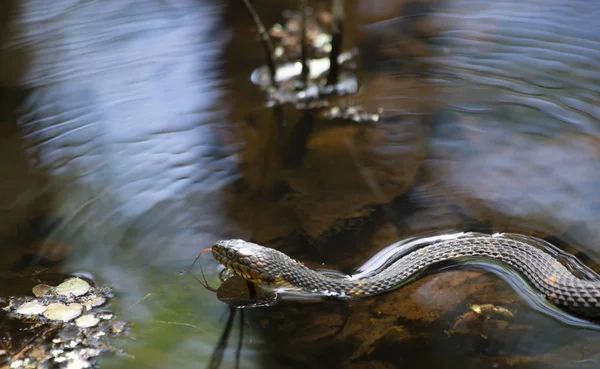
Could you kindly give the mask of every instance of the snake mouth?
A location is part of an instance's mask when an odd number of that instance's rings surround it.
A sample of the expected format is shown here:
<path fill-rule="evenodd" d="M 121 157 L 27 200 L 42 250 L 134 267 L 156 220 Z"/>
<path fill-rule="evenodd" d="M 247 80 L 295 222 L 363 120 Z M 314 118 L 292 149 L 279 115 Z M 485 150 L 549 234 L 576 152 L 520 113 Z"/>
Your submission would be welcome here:
<path fill-rule="evenodd" d="M 215 244 L 212 248 L 213 257 L 220 263 L 226 267 L 234 272 L 234 274 L 239 276 L 253 283 L 260 284 L 267 284 L 260 276 L 258 272 L 249 266 L 242 263 L 238 261 L 239 257 L 236 255 L 228 255 L 231 254 L 236 254 L 232 250 L 219 244 Z"/>
<path fill-rule="evenodd" d="M 227 258 L 226 253 L 225 253 L 220 249 L 222 248 L 216 245 L 213 245 L 212 250 L 213 257 L 220 263 L 224 265 L 227 265 L 231 261 Z"/>

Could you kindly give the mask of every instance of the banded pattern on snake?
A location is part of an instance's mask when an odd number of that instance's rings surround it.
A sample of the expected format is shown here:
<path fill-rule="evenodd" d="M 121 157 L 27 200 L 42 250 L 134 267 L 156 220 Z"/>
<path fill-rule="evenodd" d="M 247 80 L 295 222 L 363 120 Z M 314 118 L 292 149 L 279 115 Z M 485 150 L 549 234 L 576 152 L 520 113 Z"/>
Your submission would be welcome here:
<path fill-rule="evenodd" d="M 573 274 L 557 260 L 539 248 L 511 238 L 474 236 L 436 242 L 407 254 L 376 274 L 360 278 L 337 278 L 314 271 L 277 250 L 241 240 L 231 240 L 219 241 L 212 246 L 212 253 L 216 260 L 247 280 L 260 285 L 275 287 L 289 287 L 301 291 L 322 293 L 343 298 L 378 295 L 392 290 L 407 282 L 420 271 L 447 261 L 487 259 L 502 263 L 514 269 L 553 304 L 565 310 L 587 318 L 600 318 L 600 281 L 592 281 L 579 278 Z"/>

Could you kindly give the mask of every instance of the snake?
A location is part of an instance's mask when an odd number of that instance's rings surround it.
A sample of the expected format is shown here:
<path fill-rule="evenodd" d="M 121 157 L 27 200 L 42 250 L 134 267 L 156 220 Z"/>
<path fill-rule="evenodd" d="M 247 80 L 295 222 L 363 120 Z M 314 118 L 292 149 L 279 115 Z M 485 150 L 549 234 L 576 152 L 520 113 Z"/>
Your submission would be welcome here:
<path fill-rule="evenodd" d="M 410 252 L 375 274 L 357 278 L 346 276 L 341 278 L 312 270 L 300 262 L 275 249 L 239 239 L 217 241 L 211 248 L 213 256 L 218 262 L 248 281 L 261 286 L 270 287 L 283 287 L 305 292 L 326 294 L 343 298 L 365 297 L 382 294 L 396 289 L 410 281 L 420 272 L 445 262 L 456 262 L 472 260 L 489 260 L 501 263 L 516 271 L 551 303 L 563 310 L 585 318 L 600 318 L 600 280 L 588 280 L 577 277 L 553 256 L 541 249 L 525 242 L 506 237 L 498 236 L 490 237 L 474 236 L 439 241 Z"/>

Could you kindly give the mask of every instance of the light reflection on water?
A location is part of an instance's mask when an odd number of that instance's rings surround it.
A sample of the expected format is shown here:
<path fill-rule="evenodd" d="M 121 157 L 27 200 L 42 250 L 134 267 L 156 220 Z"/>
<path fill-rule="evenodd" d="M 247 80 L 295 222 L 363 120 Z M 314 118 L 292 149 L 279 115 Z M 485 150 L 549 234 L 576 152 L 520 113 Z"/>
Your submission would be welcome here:
<path fill-rule="evenodd" d="M 229 153 L 209 126 L 227 126 L 262 102 L 247 79 L 263 58 L 240 4 L 230 4 L 227 17 L 234 34 L 226 56 L 230 92 L 219 86 L 218 66 L 204 61 L 222 58 L 216 51 L 226 39 L 213 40 L 215 35 L 226 36 L 228 26 L 202 28 L 222 16 L 216 9 L 205 14 L 183 1 L 163 7 L 154 4 L 144 12 L 114 0 L 108 13 L 88 6 L 74 9 L 71 16 L 39 28 L 26 28 L 22 39 L 38 53 L 26 83 L 34 90 L 21 126 L 25 134 L 43 149 L 38 154 L 53 176 L 55 215 L 65 216 L 63 241 L 75 249 L 64 265 L 65 270 L 90 272 L 98 282 L 114 284 L 116 299 L 112 306 L 133 322 L 133 342 L 125 338 L 114 343 L 137 358 L 106 357 L 104 367 L 198 367 L 206 364 L 226 322 L 227 307 L 188 275 L 182 274 L 199 251 L 218 238 L 248 238 L 268 229 L 298 229 L 298 223 L 284 224 L 287 220 L 304 217 L 251 201 L 231 204 L 231 194 L 220 192 L 220 185 L 231 178 Z M 340 179 L 332 183 L 320 172 L 312 184 L 324 193 L 303 205 L 309 215 L 327 208 L 331 188 L 345 202 L 373 189 L 365 173 L 374 173 L 386 183 L 388 171 L 408 162 L 405 182 L 418 181 L 406 197 L 414 202 L 410 212 L 397 211 L 404 228 L 356 249 L 341 243 L 326 251 L 302 243 L 307 260 L 319 261 L 327 254 L 340 265 L 350 258 L 356 266 L 376 251 L 382 250 L 356 271 L 360 277 L 387 266 L 392 259 L 439 237 L 416 238 L 428 230 L 445 230 L 477 218 L 492 231 L 507 230 L 557 236 L 576 251 L 583 250 L 597 261 L 600 250 L 596 225 L 600 215 L 596 101 L 597 24 L 592 2 L 574 1 L 573 9 L 565 9 L 569 2 L 547 1 L 548 12 L 539 12 L 534 3 L 505 0 L 496 12 L 489 1 L 453 0 L 444 20 L 458 20 L 436 39 L 443 50 L 433 61 L 432 79 L 403 77 L 403 71 L 366 73 L 359 101 L 369 108 L 383 106 L 393 116 L 384 121 L 387 137 L 373 148 L 374 155 L 358 163 L 344 144 L 318 153 L 316 162 L 329 160 L 338 168 L 359 168 L 360 187 Z M 488 271 L 503 278 L 532 309 L 520 307 L 534 327 L 519 350 L 500 339 L 495 343 L 509 348 L 493 352 L 508 356 L 551 351 L 554 368 L 597 367 L 600 360 L 593 351 L 576 354 L 595 327 L 549 306 L 508 269 L 493 263 L 463 264 Z M 385 18 L 363 48 L 384 48 L 378 58 L 399 61 L 411 58 L 393 51 L 408 43 L 406 21 L 394 18 L 396 2 L 359 2 L 366 23 Z M 243 353 L 244 368 L 260 367 L 269 332 L 247 330 Z M 407 297 L 423 310 L 436 303 L 429 278 Z M 432 335 L 422 341 L 453 358 L 452 348 L 465 342 Z M 297 3 L 257 4 L 267 20 L 276 20 L 281 9 L 295 7 Z M 540 245 L 564 260 L 571 269 L 596 279 L 592 272 L 541 241 Z M 68 36 L 74 44 L 87 44 L 93 55 L 75 50 L 50 59 L 54 50 L 69 49 Z M 560 47 L 561 69 L 535 46 Z M 211 284 L 218 284 L 214 260 L 201 262 Z M 554 23 L 570 41 L 548 44 L 546 36 L 555 36 Z M 136 47 L 136 37 L 116 32 L 137 29 L 149 31 Z M 38 20 L 41 1 L 22 1 Z M 442 87 L 437 94 L 425 94 L 417 88 L 427 83 Z M 223 368 L 233 367 L 235 345 L 226 352 Z M 56 1 L 50 15 L 69 8 L 69 2 Z M 402 351 L 407 365 L 421 362 L 408 350 Z M 426 111 L 434 100 L 443 100 L 442 110 Z M 327 307 L 302 307 L 320 317 Z M 5 181 L 7 193 L 20 194 L 20 188 Z M 241 221 L 237 215 L 250 209 L 252 221 Z M 461 358 L 485 355 L 466 348 Z M 31 42 L 54 31 L 47 44 Z M 408 117 L 432 116 L 431 121 L 409 121 Z M 571 52 L 578 42 L 588 57 Z M 323 168 L 303 168 L 308 177 Z M 268 315 L 282 307 L 256 309 Z M 135 67 L 135 62 L 145 58 L 154 61 Z M 262 216 L 271 221 L 254 228 Z M 537 16 L 547 16 L 552 20 L 535 22 Z M 86 24 L 96 13 L 99 22 Z M 352 34 L 360 27 L 349 22 Z M 518 38 L 529 29 L 531 38 Z M 334 219 L 347 214 L 326 214 Z M 372 162 L 384 164 L 363 169 Z M 307 318 L 306 325 L 320 325 Z M 506 35 L 506 44 L 496 41 Z M 199 42 L 205 37 L 217 42 Z M 583 37 L 576 35 L 581 24 Z"/>

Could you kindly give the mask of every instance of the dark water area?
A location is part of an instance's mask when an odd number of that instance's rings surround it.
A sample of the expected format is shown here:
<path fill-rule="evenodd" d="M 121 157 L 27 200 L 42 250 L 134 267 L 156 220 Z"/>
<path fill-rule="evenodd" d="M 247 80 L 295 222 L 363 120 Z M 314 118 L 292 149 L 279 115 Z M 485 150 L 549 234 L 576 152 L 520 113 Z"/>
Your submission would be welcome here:
<path fill-rule="evenodd" d="M 600 6 L 591 1 L 366 1 L 346 1 L 343 50 L 358 50 L 351 73 L 360 88 L 356 94 L 326 98 L 329 107 L 354 108 L 380 116 L 376 124 L 325 117 L 323 108 L 303 110 L 291 102 L 278 109 L 267 106 L 267 93 L 251 81 L 252 73 L 267 62 L 254 26 L 241 1 L 145 1 L 74 4 L 68 1 L 17 0 L 1 5 L 0 30 L 0 300 L 3 308 L 11 296 L 28 296 L 37 283 L 56 284 L 75 272 L 112 287 L 114 296 L 107 308 L 131 324 L 125 336 L 109 340 L 128 355 L 101 355 L 100 368 L 208 368 L 225 331 L 228 335 L 219 368 L 270 368 L 599 368 L 600 326 L 556 309 L 510 268 L 491 262 L 466 263 L 429 270 L 395 291 L 371 298 L 343 301 L 287 298 L 271 306 L 237 309 L 231 326 L 232 310 L 220 300 L 226 292 L 212 293 L 186 272 L 198 253 L 219 239 L 240 238 L 273 247 L 317 270 L 347 274 L 372 272 L 374 254 L 384 260 L 408 242 L 460 232 L 509 232 L 538 238 L 557 247 L 546 250 L 576 274 L 595 280 L 600 269 L 599 112 L 600 23 L 596 21 Z M 32 338 L 15 335 L 22 325 L 1 312 L 0 369 Z M 255 1 L 256 10 L 266 27 L 285 22 L 285 13 L 298 9 L 300 1 Z M 219 287 L 222 267 L 206 253 L 190 272 Z M 314 14 L 330 9 L 330 2 L 310 1 Z M 306 135 L 296 150 L 292 137 Z M 245 296 L 243 281 L 232 292 Z M 276 127 L 282 115 L 284 130 Z"/>

